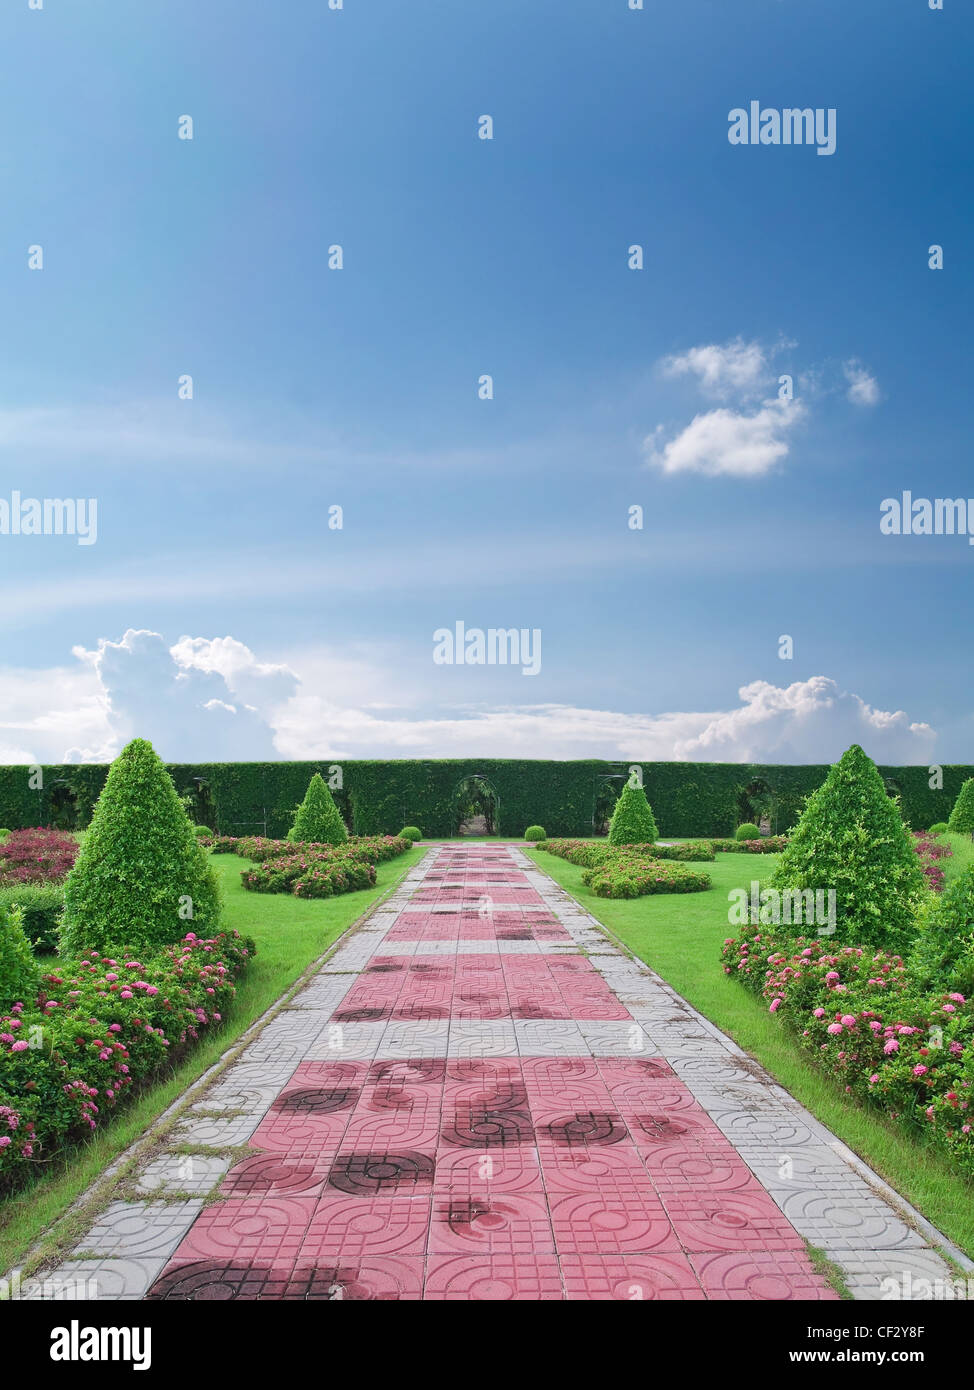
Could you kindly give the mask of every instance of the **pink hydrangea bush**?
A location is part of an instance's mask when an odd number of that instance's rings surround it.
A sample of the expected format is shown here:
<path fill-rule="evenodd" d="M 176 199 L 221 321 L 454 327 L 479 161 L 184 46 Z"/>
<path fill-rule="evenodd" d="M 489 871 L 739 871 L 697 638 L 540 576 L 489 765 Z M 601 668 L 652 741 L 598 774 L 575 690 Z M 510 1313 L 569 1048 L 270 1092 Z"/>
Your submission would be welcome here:
<path fill-rule="evenodd" d="M 13 830 L 0 844 L 0 886 L 62 882 L 72 867 L 78 854 L 78 842 L 71 836 L 49 828 L 36 827 L 31 829 Z"/>
<path fill-rule="evenodd" d="M 36 998 L 16 1002 L 0 1019 L 0 1142 L 4 1136 L 4 1115 L 17 1117 L 17 1123 L 7 1128 L 12 1142 L 0 1145 L 0 1193 L 11 1189 L 40 1164 L 48 1162 L 67 1145 L 89 1135 L 127 1097 L 191 1049 L 205 1029 L 221 1023 L 236 993 L 235 981 L 256 951 L 253 941 L 230 931 L 205 940 L 192 934 L 146 959 L 116 958 L 92 952 L 76 960 L 61 962 L 57 970 L 42 976 Z"/>

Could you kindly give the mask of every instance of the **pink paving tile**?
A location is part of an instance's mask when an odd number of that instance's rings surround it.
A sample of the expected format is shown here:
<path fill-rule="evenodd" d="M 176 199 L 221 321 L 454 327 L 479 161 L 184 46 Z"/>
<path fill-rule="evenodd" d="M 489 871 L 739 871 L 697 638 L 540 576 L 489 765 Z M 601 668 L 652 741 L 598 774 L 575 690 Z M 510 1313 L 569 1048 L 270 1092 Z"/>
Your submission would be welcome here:
<path fill-rule="evenodd" d="M 648 1107 L 643 1112 L 627 1111 L 626 1120 L 634 1142 L 641 1151 L 662 1146 L 683 1146 L 697 1142 L 709 1142 L 710 1138 L 721 1134 L 705 1112 L 696 1113 L 687 1108 L 668 1112 Z"/>
<path fill-rule="evenodd" d="M 520 1258 L 555 1252 L 551 1223 L 543 1191 L 536 1195 L 506 1190 L 478 1193 L 453 1192 L 434 1196 L 428 1250 L 430 1255 L 454 1253 L 469 1254 L 511 1255 Z"/>
<path fill-rule="evenodd" d="M 280 1300 L 287 1296 L 292 1270 L 291 1262 L 278 1266 L 219 1258 L 195 1260 L 176 1256 L 166 1267 L 145 1296 L 148 1301 L 179 1301 Z"/>
<path fill-rule="evenodd" d="M 609 1083 L 608 1088 L 614 1103 L 623 1114 L 662 1113 L 675 1113 L 688 1112 L 701 1118 L 705 1117 L 706 1113 L 689 1090 L 676 1080 L 669 1082 L 650 1079 Z"/>
<path fill-rule="evenodd" d="M 374 1112 L 368 1111 L 354 1115 L 343 1134 L 341 1147 L 348 1152 L 394 1152 L 402 1149 L 434 1151 L 441 1123 L 440 1107 L 437 1103 L 437 1098 L 434 1094 L 415 1106 Z"/>
<path fill-rule="evenodd" d="M 446 1075 L 446 1060 L 441 1058 L 428 1058 L 375 1062 L 368 1067 L 368 1083 L 375 1086 L 386 1086 L 401 1085 L 410 1087 L 443 1085 Z"/>
<path fill-rule="evenodd" d="M 296 1265 L 301 1266 L 329 1263 L 356 1263 L 363 1257 L 381 1254 L 422 1255 L 425 1251 L 429 1228 L 431 1205 L 429 1196 L 410 1198 L 399 1196 L 348 1196 L 338 1192 L 321 1197 L 301 1238 Z"/>
<path fill-rule="evenodd" d="M 523 1193 L 544 1198 L 545 1190 L 541 1167 L 535 1150 L 527 1146 L 509 1146 L 487 1152 L 457 1148 L 442 1148 L 437 1152 L 434 1182 L 434 1199 L 440 1195 L 462 1197 L 476 1194 Z"/>
<path fill-rule="evenodd" d="M 611 1147 L 586 1149 L 554 1149 L 543 1146 L 540 1150 L 540 1160 L 545 1188 L 551 1200 L 572 1193 L 607 1193 L 620 1192 L 626 1196 L 645 1194 L 655 1201 L 657 1196 L 654 1183 L 634 1149 L 626 1144 Z"/>
<path fill-rule="evenodd" d="M 629 1131 L 618 1113 L 611 1108 L 588 1108 L 574 1109 L 570 1106 L 555 1104 L 531 1107 L 538 1145 L 554 1149 L 569 1147 L 599 1147 L 630 1142 Z"/>
<path fill-rule="evenodd" d="M 451 1058 L 447 1060 L 446 1075 L 448 1082 L 458 1082 L 471 1085 L 478 1084 L 494 1089 L 521 1079 L 521 1059 L 507 1058 Z"/>
<path fill-rule="evenodd" d="M 572 1300 L 667 1301 L 704 1300 L 706 1296 L 687 1257 L 683 1254 L 654 1252 L 650 1255 L 582 1255 L 564 1254 L 560 1260 L 567 1298 Z"/>
<path fill-rule="evenodd" d="M 444 1106 L 443 1125 L 440 1134 L 440 1146 L 449 1149 L 464 1148 L 482 1151 L 500 1149 L 521 1145 L 534 1145 L 534 1131 L 530 1114 L 527 1108 L 501 1108 L 491 1109 L 485 1106 L 460 1103 L 455 1108 Z"/>
<path fill-rule="evenodd" d="M 260 1153 L 246 1158 L 228 1172 L 220 1188 L 222 1195 L 238 1198 L 246 1197 L 263 1198 L 319 1197 L 325 1189 L 330 1161 L 327 1157 L 296 1159 L 273 1153 Z"/>
<path fill-rule="evenodd" d="M 681 1084 L 678 1075 L 663 1058 L 635 1058 L 606 1057 L 596 1059 L 596 1064 L 600 1073 L 610 1086 L 627 1081 L 668 1081 Z"/>
<path fill-rule="evenodd" d="M 817 1273 L 806 1255 L 799 1251 L 767 1253 L 753 1251 L 748 1253 L 692 1254 L 690 1258 L 708 1299 L 725 1300 L 760 1300 L 777 1301 L 836 1300 L 838 1296 Z"/>
<path fill-rule="evenodd" d="M 805 1249 L 802 1239 L 765 1192 L 721 1190 L 712 1193 L 706 1190 L 664 1188 L 660 1194 L 665 1208 L 685 1250 L 692 1253 L 713 1252 L 795 1251 Z"/>
<path fill-rule="evenodd" d="M 337 1191 L 353 1196 L 371 1197 L 376 1195 L 414 1197 L 422 1195 L 432 1190 L 435 1165 L 432 1153 L 402 1148 L 396 1150 L 380 1150 L 376 1151 L 346 1150 L 335 1156 L 328 1169 L 325 1193 Z"/>
<path fill-rule="evenodd" d="M 310 1111 L 295 1111 L 285 1108 L 272 1108 L 257 1127 L 250 1141 L 254 1147 L 280 1153 L 288 1153 L 294 1158 L 301 1154 L 334 1148 L 339 1143 L 350 1123 L 351 1107 L 318 1113 Z"/>
<path fill-rule="evenodd" d="M 424 1261 L 417 1257 L 392 1257 L 370 1256 L 354 1264 L 343 1261 L 329 1266 L 319 1267 L 314 1265 L 296 1267 L 288 1281 L 284 1299 L 310 1299 L 336 1301 L 417 1301 L 421 1299 L 424 1279 Z"/>
<path fill-rule="evenodd" d="M 553 1254 L 515 1257 L 508 1256 L 431 1256 L 427 1262 L 427 1272 L 424 1296 L 426 1300 L 471 1301 L 547 1301 L 564 1299 L 558 1259 Z"/>
<path fill-rule="evenodd" d="M 181 1260 L 214 1259 L 242 1264 L 281 1266 L 294 1259 L 316 1210 L 316 1201 L 311 1198 L 262 1198 L 218 1201 L 203 1209 L 175 1253 Z"/>
<path fill-rule="evenodd" d="M 680 1242 L 660 1199 L 652 1189 L 617 1181 L 611 1183 L 607 1180 L 602 1190 L 549 1197 L 556 1248 L 559 1254 L 599 1254 L 667 1252 L 680 1253 Z"/>
<path fill-rule="evenodd" d="M 368 1074 L 368 1063 L 352 1061 L 305 1061 L 298 1064 L 287 1086 L 316 1085 L 323 1087 L 359 1086 Z"/>
<path fill-rule="evenodd" d="M 532 1058 L 521 1058 L 521 1067 L 526 1083 L 530 1089 L 533 1083 L 547 1084 L 549 1080 L 555 1085 L 584 1080 L 597 1080 L 602 1076 L 597 1059 L 548 1057 Z"/>
<path fill-rule="evenodd" d="M 696 1146 L 690 1149 L 666 1148 L 657 1152 L 654 1163 L 646 1168 L 661 1194 L 688 1188 L 702 1188 L 710 1192 L 726 1190 L 762 1193 L 764 1190 L 751 1170 L 728 1144 L 726 1150 L 718 1152 L 705 1150 Z"/>

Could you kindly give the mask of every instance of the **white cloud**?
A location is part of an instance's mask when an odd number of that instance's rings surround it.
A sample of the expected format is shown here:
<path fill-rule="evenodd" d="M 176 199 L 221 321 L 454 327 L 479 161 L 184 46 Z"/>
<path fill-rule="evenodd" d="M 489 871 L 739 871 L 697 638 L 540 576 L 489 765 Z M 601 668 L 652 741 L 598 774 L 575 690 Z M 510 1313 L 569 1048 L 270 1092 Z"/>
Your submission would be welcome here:
<path fill-rule="evenodd" d="M 644 452 L 650 464 L 669 474 L 697 472 L 710 476 L 727 475 L 741 477 L 757 477 L 766 473 L 787 456 L 789 449 L 785 434 L 805 414 L 801 403 L 776 400 L 766 403 L 755 412 L 748 414 L 722 407 L 697 416 L 674 438 L 660 445 L 661 430 L 644 441 Z"/>
<path fill-rule="evenodd" d="M 844 375 L 848 383 L 847 398 L 852 403 L 863 406 L 873 406 L 880 401 L 880 390 L 877 380 L 864 366 L 855 359 L 851 359 L 843 364 Z"/>
<path fill-rule="evenodd" d="M 271 758 L 517 756 L 564 758 L 586 757 L 799 763 L 833 761 L 854 741 L 880 762 L 926 764 L 932 759 L 935 731 L 900 711 L 877 710 L 824 675 L 780 687 L 761 680 L 742 686 L 732 707 L 717 711 L 636 713 L 548 704 L 430 709 L 420 691 L 403 687 L 393 660 L 382 667 L 363 658 L 308 652 L 300 658 L 301 680 L 290 665 L 262 662 L 236 638 L 182 638 L 170 648 L 158 632 L 128 630 L 118 642 L 101 640 L 93 651 L 78 647 L 76 668 L 0 673 L 0 762 L 104 761 L 113 757 L 131 736 L 147 737 L 168 761 L 227 761 Z M 370 697 L 394 689 L 404 704 L 397 708 Z"/>
<path fill-rule="evenodd" d="M 768 354 L 758 342 L 745 343 L 740 337 L 733 341 L 724 345 L 711 344 L 692 348 L 684 353 L 671 356 L 663 360 L 662 367 L 665 374 L 672 376 L 691 375 L 696 377 L 701 388 L 709 394 L 723 397 L 727 395 L 744 396 L 756 390 L 762 391 L 768 383 Z"/>

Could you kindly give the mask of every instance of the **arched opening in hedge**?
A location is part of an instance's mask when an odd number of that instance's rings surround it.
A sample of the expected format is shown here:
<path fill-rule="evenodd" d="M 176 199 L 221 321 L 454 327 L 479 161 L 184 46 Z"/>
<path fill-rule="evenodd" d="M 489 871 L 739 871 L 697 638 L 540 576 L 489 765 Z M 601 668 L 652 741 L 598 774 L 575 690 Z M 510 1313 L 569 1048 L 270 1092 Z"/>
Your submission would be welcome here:
<path fill-rule="evenodd" d="M 65 778 L 58 778 L 51 785 L 46 823 L 57 829 L 68 831 L 82 828 L 79 822 L 79 812 L 77 792 L 69 780 Z"/>
<path fill-rule="evenodd" d="M 598 836 L 607 834 L 610 821 L 617 801 L 630 774 L 604 774 L 596 777 L 594 789 L 593 834 Z"/>
<path fill-rule="evenodd" d="M 737 799 L 737 808 L 738 824 L 749 822 L 757 825 L 763 834 L 775 834 L 778 830 L 778 807 L 776 795 L 772 787 L 764 778 L 758 777 L 739 789 Z"/>
<path fill-rule="evenodd" d="M 500 810 L 500 799 L 490 780 L 484 774 L 473 774 L 461 779 L 454 791 L 452 801 L 452 833 L 460 836 L 467 835 L 474 836 L 493 835 L 498 833 Z"/>

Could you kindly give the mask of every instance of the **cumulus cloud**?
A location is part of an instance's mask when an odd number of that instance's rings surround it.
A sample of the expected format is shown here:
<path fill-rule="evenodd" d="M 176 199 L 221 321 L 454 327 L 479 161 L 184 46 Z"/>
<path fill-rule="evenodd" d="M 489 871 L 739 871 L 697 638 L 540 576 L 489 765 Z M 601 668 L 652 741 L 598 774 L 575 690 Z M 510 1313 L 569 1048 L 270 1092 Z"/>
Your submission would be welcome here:
<path fill-rule="evenodd" d="M 788 455 L 789 447 L 786 434 L 803 415 L 805 409 L 796 401 L 775 400 L 767 402 L 756 411 L 746 413 L 723 407 L 698 415 L 676 437 L 664 442 L 659 430 L 645 441 L 644 449 L 648 462 L 668 474 L 698 472 L 710 476 L 758 477 L 766 473 Z"/>
<path fill-rule="evenodd" d="M 746 683 L 726 710 L 640 713 L 584 708 L 558 703 L 431 708 L 424 694 L 393 680 L 394 661 L 383 667 L 358 654 L 337 657 L 310 650 L 297 662 L 301 676 L 288 665 L 263 661 L 235 638 L 181 638 L 170 647 L 160 633 L 130 629 L 117 641 L 102 639 L 94 649 L 75 648 L 76 668 L 0 673 L 0 762 L 108 761 L 133 736 L 147 737 L 167 761 L 217 761 L 314 758 L 475 756 L 779 762 L 832 762 L 854 741 L 879 762 L 925 764 L 932 760 L 934 729 L 899 712 L 879 710 L 822 675 L 780 687 L 765 681 Z M 395 707 L 373 696 L 394 689 L 402 702 Z"/>
<path fill-rule="evenodd" d="M 664 359 L 661 365 L 665 374 L 671 376 L 695 376 L 703 390 L 709 394 L 723 397 L 729 395 L 744 396 L 756 390 L 763 390 L 767 384 L 769 373 L 768 365 L 769 353 L 757 342 L 747 343 L 738 338 L 724 345 L 711 344 L 695 347 L 682 354 L 673 355 Z"/>
<path fill-rule="evenodd" d="M 855 404 L 868 407 L 877 404 L 880 398 L 880 390 L 876 378 L 855 358 L 843 364 L 843 370 L 848 386 L 846 394 L 848 400 Z"/>

